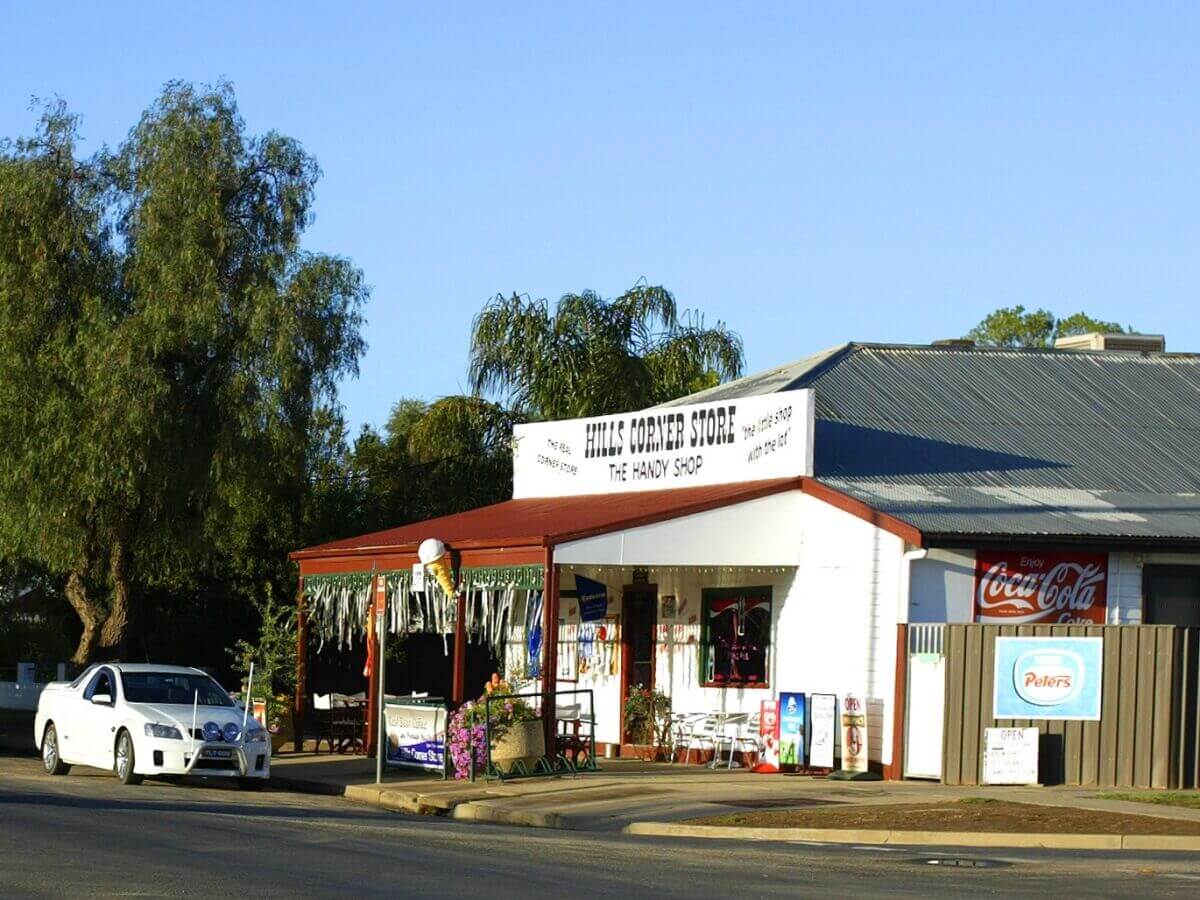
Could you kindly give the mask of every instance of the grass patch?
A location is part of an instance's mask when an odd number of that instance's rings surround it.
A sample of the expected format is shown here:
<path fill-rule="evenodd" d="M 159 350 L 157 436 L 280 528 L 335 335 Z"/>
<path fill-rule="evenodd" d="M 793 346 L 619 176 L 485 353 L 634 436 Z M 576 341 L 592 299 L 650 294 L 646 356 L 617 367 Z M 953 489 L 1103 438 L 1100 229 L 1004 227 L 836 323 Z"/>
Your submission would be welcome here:
<path fill-rule="evenodd" d="M 1018 803 L 1001 799 L 970 797 L 962 799 L 930 803 L 868 804 L 839 804 L 834 807 L 813 807 L 733 813 L 690 820 L 690 824 L 765 828 L 845 829 L 870 830 L 1044 834 L 1093 834 L 1200 835 L 1200 821 L 1184 820 L 1119 812 L 1080 809 L 1076 807 Z"/>
<path fill-rule="evenodd" d="M 1178 791 L 1168 791 L 1166 792 L 1113 792 L 1099 794 L 1095 796 L 1101 799 L 1125 801 L 1180 807 L 1194 809 L 1200 809 L 1200 792 Z"/>

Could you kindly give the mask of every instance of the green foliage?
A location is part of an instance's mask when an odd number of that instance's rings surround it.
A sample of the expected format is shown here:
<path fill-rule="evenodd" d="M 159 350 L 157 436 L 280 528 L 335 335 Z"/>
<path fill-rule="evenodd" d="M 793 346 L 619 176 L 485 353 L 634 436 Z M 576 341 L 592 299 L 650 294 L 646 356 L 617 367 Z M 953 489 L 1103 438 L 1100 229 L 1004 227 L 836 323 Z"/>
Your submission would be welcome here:
<path fill-rule="evenodd" d="M 624 720 L 626 734 L 631 743 L 667 747 L 670 737 L 671 698 L 662 692 L 639 685 L 631 688 L 624 704 Z"/>
<path fill-rule="evenodd" d="M 85 627 L 75 660 L 123 652 L 138 598 L 148 587 L 184 588 L 200 574 L 219 572 L 244 589 L 268 576 L 283 584 L 282 557 L 304 534 L 314 434 L 327 427 L 338 379 L 355 371 L 362 349 L 360 308 L 368 293 L 359 271 L 342 258 L 304 252 L 299 240 L 309 222 L 318 166 L 295 141 L 275 133 L 248 136 L 227 83 L 204 89 L 171 82 L 118 148 L 80 159 L 76 151 L 76 120 L 61 103 L 48 106 L 34 137 L 6 143 L 0 151 L 0 430 L 9 463 L 0 470 L 0 539 L 8 549 L 66 580 L 66 593 Z"/>
<path fill-rule="evenodd" d="M 745 352 L 740 338 L 721 323 L 706 329 L 699 314 L 679 320 L 673 296 L 664 288 L 640 283 L 614 300 L 606 300 L 591 291 L 561 296 L 552 313 L 546 300 L 531 301 L 516 295 L 495 297 L 475 319 L 472 333 L 470 379 L 474 392 L 497 395 L 503 404 L 531 418 L 554 419 L 617 413 L 644 408 L 742 374 Z"/>
<path fill-rule="evenodd" d="M 268 727 L 276 727 L 285 719 L 288 704 L 285 698 L 289 697 L 294 686 L 297 648 L 295 632 L 296 609 L 293 603 L 276 601 L 272 587 L 269 583 L 264 586 L 261 598 L 251 596 L 251 602 L 260 619 L 260 627 L 255 641 L 239 640 L 228 652 L 233 656 L 234 670 L 246 685 L 252 662 L 254 670 L 253 696 L 266 697 Z"/>
<path fill-rule="evenodd" d="M 1060 337 L 1094 332 L 1119 333 L 1129 330 L 1116 323 L 1095 319 L 1082 312 L 1057 320 L 1052 313 L 1044 309 L 1038 309 L 1027 312 L 1022 305 L 998 309 L 990 314 L 966 335 L 980 346 L 1029 348 L 1050 347 Z"/>

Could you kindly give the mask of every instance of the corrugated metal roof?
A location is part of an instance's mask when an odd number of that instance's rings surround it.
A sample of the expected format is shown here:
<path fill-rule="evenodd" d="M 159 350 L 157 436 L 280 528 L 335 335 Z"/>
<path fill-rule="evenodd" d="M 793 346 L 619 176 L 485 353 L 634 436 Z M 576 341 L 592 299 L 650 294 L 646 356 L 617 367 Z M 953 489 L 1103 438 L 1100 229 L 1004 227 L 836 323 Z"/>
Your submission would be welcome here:
<path fill-rule="evenodd" d="M 564 497 L 518 499 L 364 535 L 337 540 L 292 553 L 292 559 L 374 550 L 414 551 L 422 540 L 433 536 L 455 547 L 465 545 L 506 547 L 559 542 L 629 528 L 730 505 L 801 487 L 801 479 L 777 479 L 752 482 L 657 491 Z"/>
<path fill-rule="evenodd" d="M 1036 535 L 1200 539 L 1200 358 L 1192 355 L 851 344 L 679 401 L 696 402 L 803 388 L 814 388 L 816 416 L 814 457 L 816 478 L 932 535 Z"/>

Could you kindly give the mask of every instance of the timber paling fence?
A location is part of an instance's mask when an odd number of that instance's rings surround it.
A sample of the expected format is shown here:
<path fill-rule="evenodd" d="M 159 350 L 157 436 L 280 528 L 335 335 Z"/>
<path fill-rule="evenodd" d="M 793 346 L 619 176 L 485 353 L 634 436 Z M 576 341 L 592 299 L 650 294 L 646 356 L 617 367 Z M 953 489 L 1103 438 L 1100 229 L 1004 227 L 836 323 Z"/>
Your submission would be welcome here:
<path fill-rule="evenodd" d="M 1037 727 L 1039 731 L 1039 781 L 1044 784 L 1172 789 L 1200 787 L 1200 744 L 1197 725 L 1200 720 L 1200 629 L 1162 625 L 1015 625 L 950 624 L 943 627 L 946 674 L 943 744 L 943 783 L 955 785 L 981 785 L 985 729 L 989 727 Z M 1103 637 L 1101 718 L 1097 721 L 994 719 L 993 714 L 995 642 L 997 637 Z"/>

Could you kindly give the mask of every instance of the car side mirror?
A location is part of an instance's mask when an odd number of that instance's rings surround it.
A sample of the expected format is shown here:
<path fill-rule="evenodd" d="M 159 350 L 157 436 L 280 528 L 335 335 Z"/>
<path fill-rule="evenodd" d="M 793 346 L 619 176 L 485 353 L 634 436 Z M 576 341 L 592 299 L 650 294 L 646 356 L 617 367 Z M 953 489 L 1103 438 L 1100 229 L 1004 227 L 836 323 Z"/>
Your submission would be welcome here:
<path fill-rule="evenodd" d="M 112 705 L 112 697 L 108 694 L 104 694 L 96 693 L 91 698 L 91 703 L 98 705 Z"/>

